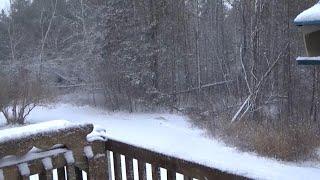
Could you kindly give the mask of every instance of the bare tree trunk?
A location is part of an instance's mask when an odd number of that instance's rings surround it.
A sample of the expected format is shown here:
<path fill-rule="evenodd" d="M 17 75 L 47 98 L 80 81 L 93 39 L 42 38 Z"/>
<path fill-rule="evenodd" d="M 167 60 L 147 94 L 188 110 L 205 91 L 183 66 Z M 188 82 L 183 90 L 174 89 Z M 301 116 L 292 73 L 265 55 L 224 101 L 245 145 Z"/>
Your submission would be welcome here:
<path fill-rule="evenodd" d="M 52 16 L 51 16 L 48 27 L 45 33 L 44 37 L 42 37 L 41 44 L 41 46 L 39 58 L 40 63 L 39 66 L 39 74 L 38 74 L 40 79 L 41 79 L 43 70 L 43 58 L 44 48 L 49 34 L 51 29 L 52 23 L 56 13 L 57 5 L 58 0 L 55 0 L 53 8 Z"/>

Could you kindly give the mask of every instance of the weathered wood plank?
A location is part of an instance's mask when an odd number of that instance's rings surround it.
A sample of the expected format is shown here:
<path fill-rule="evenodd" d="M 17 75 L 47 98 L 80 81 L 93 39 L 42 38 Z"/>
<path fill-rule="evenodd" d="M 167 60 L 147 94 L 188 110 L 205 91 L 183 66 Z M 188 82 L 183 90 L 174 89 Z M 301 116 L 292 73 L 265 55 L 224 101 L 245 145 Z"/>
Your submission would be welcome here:
<path fill-rule="evenodd" d="M 76 179 L 78 180 L 82 180 L 83 179 L 82 170 L 80 168 L 76 167 L 75 168 Z"/>
<path fill-rule="evenodd" d="M 170 170 L 167 170 L 167 180 L 176 180 L 176 172 L 172 170 L 168 169 Z"/>
<path fill-rule="evenodd" d="M 9 179 L 10 180 L 18 180 L 20 179 L 20 175 L 18 174 L 20 174 L 18 168 L 15 166 L 12 167 L 3 169 L 3 174 L 5 178 L 5 180 Z"/>
<path fill-rule="evenodd" d="M 139 180 L 144 180 L 148 179 L 146 177 L 146 163 L 144 161 L 140 160 L 138 160 L 138 172 Z"/>
<path fill-rule="evenodd" d="M 121 155 L 117 153 L 113 152 L 114 168 L 114 172 L 115 180 L 122 180 L 122 175 L 121 160 Z"/>
<path fill-rule="evenodd" d="M 89 166 L 89 171 L 87 172 L 88 176 L 88 179 L 92 180 L 109 179 L 108 165 L 107 162 L 106 155 L 104 154 L 98 154 L 93 158 L 88 160 Z"/>
<path fill-rule="evenodd" d="M 126 156 L 125 158 L 126 170 L 126 174 L 127 180 L 134 180 L 134 176 L 133 163 L 133 158 Z"/>
<path fill-rule="evenodd" d="M 161 180 L 161 176 L 160 167 L 156 165 L 152 165 L 152 180 Z"/>
<path fill-rule="evenodd" d="M 53 178 L 53 174 L 52 170 L 48 170 L 50 171 L 41 172 L 39 175 L 39 180 L 52 180 Z"/>
<path fill-rule="evenodd" d="M 76 178 L 75 167 L 73 165 L 69 165 L 66 167 L 67 175 L 67 180 L 76 180 Z"/>
<path fill-rule="evenodd" d="M 57 168 L 57 170 L 58 180 L 65 180 L 65 176 L 66 178 L 65 173 L 65 167 L 60 167 L 62 168 Z"/>
<path fill-rule="evenodd" d="M 19 180 L 29 180 L 29 176 L 21 176 L 20 175 Z"/>
<path fill-rule="evenodd" d="M 67 168 L 67 180 L 81 180 L 83 179 L 82 175 L 82 171 L 78 168 L 73 165 L 68 165 Z"/>

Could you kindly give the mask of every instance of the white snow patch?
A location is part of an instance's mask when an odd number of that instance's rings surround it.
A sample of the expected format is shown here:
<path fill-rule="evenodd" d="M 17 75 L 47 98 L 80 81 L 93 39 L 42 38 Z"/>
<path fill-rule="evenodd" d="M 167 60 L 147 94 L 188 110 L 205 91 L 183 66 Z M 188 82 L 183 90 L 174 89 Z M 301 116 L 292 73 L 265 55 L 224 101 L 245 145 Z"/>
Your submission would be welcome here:
<path fill-rule="evenodd" d="M 64 153 L 64 157 L 68 165 L 69 164 L 70 165 L 75 163 L 75 158 L 74 160 L 73 152 L 71 151 L 66 151 L 68 152 Z"/>
<path fill-rule="evenodd" d="M 96 141 L 107 141 L 108 139 L 106 130 L 98 126 L 95 126 L 93 131 L 88 135 L 87 136 L 87 141 L 91 142 Z"/>
<path fill-rule="evenodd" d="M 0 169 L 0 180 L 4 180 L 4 174 L 2 169 Z"/>
<path fill-rule="evenodd" d="M 87 146 L 85 147 L 84 148 L 84 152 L 86 156 L 88 159 L 92 159 L 94 156 L 93 151 L 91 146 Z"/>
<path fill-rule="evenodd" d="M 29 167 L 27 163 L 21 163 L 23 164 L 19 164 L 18 167 L 19 170 L 21 175 L 24 176 L 29 176 L 30 175 L 30 171 Z"/>
<path fill-rule="evenodd" d="M 295 18 L 294 22 L 299 25 L 303 25 L 312 23 L 316 22 L 320 23 L 320 2 L 317 3 L 317 4 L 310 8 L 304 11 Z"/>
<path fill-rule="evenodd" d="M 47 157 L 47 158 L 42 159 L 42 163 L 46 171 L 54 169 L 53 168 L 53 166 L 51 157 Z"/>

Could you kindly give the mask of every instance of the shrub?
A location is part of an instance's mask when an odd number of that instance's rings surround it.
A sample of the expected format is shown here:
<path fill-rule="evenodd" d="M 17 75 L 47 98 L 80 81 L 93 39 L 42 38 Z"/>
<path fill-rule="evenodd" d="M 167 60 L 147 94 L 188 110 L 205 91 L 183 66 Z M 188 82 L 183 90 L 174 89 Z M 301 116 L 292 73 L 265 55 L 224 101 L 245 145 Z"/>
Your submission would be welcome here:
<path fill-rule="evenodd" d="M 7 120 L 7 124 L 24 124 L 26 118 L 34 108 L 44 101 L 48 98 L 47 94 L 48 94 L 41 82 L 37 78 L 33 78 L 30 72 L 24 69 L 20 69 L 19 71 L 5 75 L 0 78 L 0 105 L 1 111 Z"/>

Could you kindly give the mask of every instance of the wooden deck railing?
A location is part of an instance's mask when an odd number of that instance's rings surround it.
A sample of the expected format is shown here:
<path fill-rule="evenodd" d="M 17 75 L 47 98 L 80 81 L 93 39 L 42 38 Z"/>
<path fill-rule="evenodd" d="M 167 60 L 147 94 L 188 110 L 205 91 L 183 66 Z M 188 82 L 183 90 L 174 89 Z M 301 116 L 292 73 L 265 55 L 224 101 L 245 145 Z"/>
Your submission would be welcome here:
<path fill-rule="evenodd" d="M 114 172 L 115 180 L 123 180 L 122 173 L 121 162 L 120 155 L 125 155 L 126 178 L 129 180 L 133 180 L 134 175 L 133 172 L 133 159 L 136 159 L 138 162 L 138 174 L 139 180 L 146 180 L 146 163 L 151 164 L 152 174 L 152 180 L 160 180 L 160 168 L 166 169 L 167 173 L 167 180 L 176 180 L 176 173 L 182 174 L 185 180 L 189 180 L 195 178 L 200 180 L 239 179 L 248 179 L 244 177 L 231 174 L 215 169 L 192 162 L 169 156 L 149 150 L 113 140 L 109 140 L 106 143 L 106 150 L 113 152 Z"/>
<path fill-rule="evenodd" d="M 163 154 L 110 139 L 106 142 L 102 141 L 87 142 L 86 137 L 93 129 L 91 124 L 86 126 L 80 126 L 67 129 L 57 132 L 35 134 L 30 136 L 5 142 L 0 142 L 0 179 L 11 180 L 29 179 L 30 175 L 38 174 L 40 180 L 47 179 L 53 179 L 54 173 L 58 179 L 77 180 L 84 179 L 82 171 L 86 172 L 87 176 L 86 179 L 95 180 L 106 180 L 110 179 L 121 180 L 125 179 L 130 180 L 137 178 L 140 180 L 146 180 L 148 173 L 152 175 L 152 180 L 159 180 L 165 177 L 161 177 L 160 168 L 166 169 L 167 180 L 173 180 L 177 178 L 176 173 L 182 174 L 185 180 L 189 180 L 195 178 L 201 180 L 230 179 L 246 179 L 246 178 L 228 173 L 192 162 L 186 161 L 178 158 L 167 156 Z M 31 152 L 29 150 L 34 146 L 43 149 Z M 151 165 L 151 172 L 147 172 L 146 163 Z M 137 161 L 137 169 L 134 168 L 134 161 Z M 121 177 L 124 173 L 126 177 Z M 110 167 L 113 163 L 113 168 Z"/>

